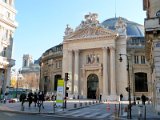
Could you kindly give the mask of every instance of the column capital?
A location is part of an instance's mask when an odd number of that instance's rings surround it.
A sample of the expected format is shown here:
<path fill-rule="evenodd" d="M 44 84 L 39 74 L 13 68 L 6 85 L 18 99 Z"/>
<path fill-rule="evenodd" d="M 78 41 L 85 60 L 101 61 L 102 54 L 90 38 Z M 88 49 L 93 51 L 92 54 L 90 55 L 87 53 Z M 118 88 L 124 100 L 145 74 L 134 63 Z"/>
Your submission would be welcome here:
<path fill-rule="evenodd" d="M 72 49 L 68 49 L 68 52 L 73 52 L 73 50 Z"/>
<path fill-rule="evenodd" d="M 114 46 L 110 46 L 109 49 L 112 50 L 116 50 L 116 49 Z"/>
<path fill-rule="evenodd" d="M 79 49 L 75 49 L 74 51 L 75 53 L 79 53 L 80 50 Z"/>
<path fill-rule="evenodd" d="M 109 47 L 102 47 L 102 50 L 109 50 Z"/>

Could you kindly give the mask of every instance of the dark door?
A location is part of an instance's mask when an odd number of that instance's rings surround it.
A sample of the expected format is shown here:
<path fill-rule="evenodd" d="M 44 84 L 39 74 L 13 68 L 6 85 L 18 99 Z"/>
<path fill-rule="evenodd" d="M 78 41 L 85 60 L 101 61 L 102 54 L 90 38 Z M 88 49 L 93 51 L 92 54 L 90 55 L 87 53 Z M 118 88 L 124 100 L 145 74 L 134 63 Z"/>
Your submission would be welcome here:
<path fill-rule="evenodd" d="M 92 99 L 96 99 L 96 92 L 98 85 L 98 76 L 95 74 L 90 74 L 87 79 L 87 98 Z"/>

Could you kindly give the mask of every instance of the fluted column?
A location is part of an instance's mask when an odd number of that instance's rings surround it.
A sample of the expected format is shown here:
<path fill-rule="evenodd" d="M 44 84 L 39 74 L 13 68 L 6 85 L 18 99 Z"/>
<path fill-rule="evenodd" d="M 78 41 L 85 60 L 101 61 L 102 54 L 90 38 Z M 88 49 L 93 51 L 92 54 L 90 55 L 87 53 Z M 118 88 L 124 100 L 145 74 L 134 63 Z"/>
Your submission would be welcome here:
<path fill-rule="evenodd" d="M 110 47 L 110 62 L 111 68 L 110 66 L 111 80 L 111 95 L 116 95 L 116 86 L 115 73 L 115 48 L 114 47 Z"/>
<path fill-rule="evenodd" d="M 69 64 L 69 68 L 68 66 L 69 72 L 68 70 L 69 76 L 69 82 L 68 80 L 69 90 L 72 95 L 73 93 L 73 81 L 72 77 L 73 73 L 72 67 L 72 63 L 73 51 L 71 50 L 68 51 L 69 55 L 69 62 L 68 60 Z"/>
<path fill-rule="evenodd" d="M 79 95 L 79 88 L 80 90 L 79 85 L 79 50 L 75 50 L 74 53 L 75 51 L 75 61 L 74 68 L 75 66 L 74 72 L 75 70 L 74 75 L 74 93 L 75 95 Z"/>
<path fill-rule="evenodd" d="M 108 75 L 107 66 L 108 68 L 107 63 L 107 55 L 108 51 L 107 53 L 107 48 L 103 48 L 103 96 L 101 97 L 106 98 L 108 95 Z"/>

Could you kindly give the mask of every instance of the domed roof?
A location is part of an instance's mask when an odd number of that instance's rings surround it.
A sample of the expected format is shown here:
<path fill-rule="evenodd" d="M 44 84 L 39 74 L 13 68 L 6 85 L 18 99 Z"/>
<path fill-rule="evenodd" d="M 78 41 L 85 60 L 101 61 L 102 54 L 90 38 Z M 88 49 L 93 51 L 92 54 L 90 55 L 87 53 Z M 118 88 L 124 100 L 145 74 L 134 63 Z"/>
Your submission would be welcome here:
<path fill-rule="evenodd" d="M 128 19 L 122 18 L 121 18 L 127 25 L 127 35 L 133 37 L 131 36 L 136 37 L 144 37 L 144 27 L 141 25 L 137 23 L 130 21 L 126 20 Z M 105 27 L 106 28 L 113 30 L 115 30 L 115 25 L 118 19 L 119 18 L 111 18 L 109 19 L 108 19 L 102 22 L 101 25 Z"/>

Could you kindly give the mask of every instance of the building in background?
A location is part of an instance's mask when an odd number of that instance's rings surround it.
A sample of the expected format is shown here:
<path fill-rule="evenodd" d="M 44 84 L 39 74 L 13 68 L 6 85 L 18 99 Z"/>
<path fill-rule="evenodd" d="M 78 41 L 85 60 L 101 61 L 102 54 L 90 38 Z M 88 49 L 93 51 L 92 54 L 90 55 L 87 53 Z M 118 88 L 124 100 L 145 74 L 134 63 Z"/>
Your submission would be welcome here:
<path fill-rule="evenodd" d="M 40 81 L 40 90 L 44 91 L 44 93 L 56 93 L 57 89 L 57 87 L 58 79 L 62 78 L 62 65 L 63 49 L 63 45 L 61 44 L 56 46 L 55 46 L 45 51 L 42 55 L 40 59 L 40 68 L 41 66 L 40 73 L 41 78 Z"/>
<path fill-rule="evenodd" d="M 11 66 L 12 68 L 15 64 L 15 60 L 13 59 L 12 58 L 12 53 L 13 39 L 13 35 L 18 25 L 15 19 L 15 18 L 17 11 L 15 9 L 14 4 L 14 0 L 0 0 L 0 93 L 4 94 L 6 90 L 6 88 L 10 86 L 11 72 Z"/>
<path fill-rule="evenodd" d="M 23 77 L 24 78 L 20 80 L 16 80 L 18 81 L 18 88 L 28 89 L 34 91 L 38 91 L 39 89 L 39 85 L 40 71 L 39 60 L 37 60 L 33 62 L 32 57 L 31 55 L 27 54 L 23 55 L 22 69 L 21 67 L 19 74 L 20 73 Z"/>
<path fill-rule="evenodd" d="M 128 87 L 128 79 L 127 62 L 129 62 L 129 74 L 131 89 L 131 93 L 132 101 L 134 97 L 139 97 L 143 94 L 151 98 L 151 84 L 147 84 L 151 82 L 150 66 L 147 63 L 145 56 L 145 50 L 144 27 L 141 25 L 121 17 L 117 18 L 112 18 L 108 19 L 101 23 L 97 19 L 98 15 L 95 13 L 90 13 L 85 16 L 85 20 L 82 21 L 78 27 L 74 30 L 67 25 L 63 42 L 63 46 L 62 44 L 49 49 L 41 56 L 40 64 L 41 68 L 40 72 L 41 76 L 40 85 L 40 90 L 44 90 L 46 92 L 56 92 L 57 80 L 59 78 L 65 78 L 65 73 L 69 73 L 69 81 L 67 81 L 67 86 L 70 88 L 67 91 L 69 98 L 84 98 L 93 99 L 98 98 L 101 93 L 103 100 L 115 100 L 119 99 L 119 95 L 123 93 L 124 99 L 128 100 L 128 94 L 125 88 Z M 124 54 L 122 63 L 118 61 L 120 56 L 119 54 Z M 129 61 L 126 60 L 128 55 Z"/>
<path fill-rule="evenodd" d="M 153 101 L 155 108 L 157 112 L 160 112 L 160 0 L 143 0 L 143 8 L 146 12 L 146 18 L 144 22 L 145 32 L 146 45 L 145 46 L 146 49 L 145 50 L 147 60 L 151 66 L 151 70 L 152 78 L 151 83 L 148 83 L 152 85 L 153 95 L 152 94 L 153 98 L 152 101 Z"/>

